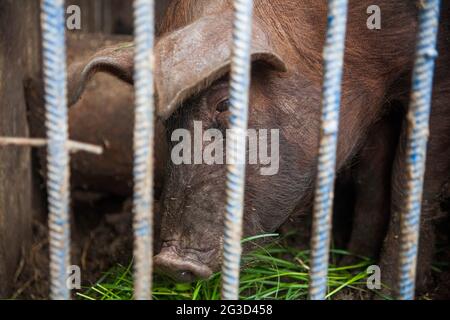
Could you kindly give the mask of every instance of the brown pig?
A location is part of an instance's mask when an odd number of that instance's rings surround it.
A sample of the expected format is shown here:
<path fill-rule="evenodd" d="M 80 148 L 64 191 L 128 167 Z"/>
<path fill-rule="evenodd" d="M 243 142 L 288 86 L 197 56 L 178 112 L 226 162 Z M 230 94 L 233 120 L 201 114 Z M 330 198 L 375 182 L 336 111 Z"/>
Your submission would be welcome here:
<path fill-rule="evenodd" d="M 322 51 L 325 37 L 327 9 L 326 1 L 308 0 L 255 0 L 251 56 L 252 60 L 252 78 L 250 94 L 249 129 L 279 129 L 279 160 L 277 174 L 261 175 L 262 163 L 247 165 L 244 222 L 244 237 L 274 231 L 292 215 L 310 212 L 315 184 L 320 127 L 322 80 Z M 155 82 L 158 114 L 165 122 L 169 147 L 177 147 L 173 134 L 178 129 L 186 129 L 193 137 L 200 122 L 200 130 L 215 129 L 225 134 L 228 123 L 228 76 L 230 65 L 233 16 L 232 0 L 176 0 L 171 3 L 159 28 L 155 52 L 156 69 Z M 384 115 L 400 103 L 402 108 L 407 107 L 416 39 L 418 6 L 415 1 L 377 1 L 383 13 L 382 30 L 368 30 L 366 10 L 372 3 L 365 0 L 350 0 L 337 160 L 337 172 L 341 171 L 363 151 L 364 169 L 371 170 L 378 167 L 370 164 L 371 156 L 364 147 L 367 141 L 380 146 L 378 139 L 369 139 L 369 133 L 377 134 L 376 126 Z M 179 164 L 169 161 L 162 198 L 162 250 L 155 258 L 156 267 L 179 281 L 207 278 L 221 267 L 225 202 L 226 164 Z M 449 3 L 444 1 L 440 45 L 441 56 L 438 62 L 431 120 L 431 131 L 424 199 L 424 205 L 419 259 L 421 284 L 428 274 L 433 246 L 433 228 L 431 224 L 437 204 L 436 200 L 450 173 L 450 109 L 445 106 L 450 101 L 449 80 L 449 28 L 444 26 L 449 20 Z M 402 126 L 392 174 L 392 204 L 391 221 L 381 258 L 383 282 L 393 287 L 397 270 L 398 236 L 398 207 L 403 198 L 405 126 Z M 106 71 L 132 84 L 133 64 L 133 46 L 117 46 L 99 51 L 72 73 L 70 93 L 76 98 L 95 71 Z M 386 196 L 382 196 L 376 206 L 377 210 L 364 211 L 367 206 L 356 205 L 358 221 L 353 227 L 356 241 L 368 230 L 367 238 L 377 242 L 361 245 L 371 251 L 380 249 L 384 230 Z M 389 181 L 366 182 L 377 188 L 389 186 Z M 373 161 L 392 158 L 389 154 L 372 157 Z M 374 175 L 369 172 L 357 176 L 371 180 Z M 383 168 L 382 176 L 390 176 L 389 166 Z M 369 197 L 369 192 L 362 192 L 362 197 Z M 375 218 L 377 228 L 370 227 Z M 202 144 L 203 152 L 209 144 Z M 356 242 L 351 248 L 359 248 Z"/>

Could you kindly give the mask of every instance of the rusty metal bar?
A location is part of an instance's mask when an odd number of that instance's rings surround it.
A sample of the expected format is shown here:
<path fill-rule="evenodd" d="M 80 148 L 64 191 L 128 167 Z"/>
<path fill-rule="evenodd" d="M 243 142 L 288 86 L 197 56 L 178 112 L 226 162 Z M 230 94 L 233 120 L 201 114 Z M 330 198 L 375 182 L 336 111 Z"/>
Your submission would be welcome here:
<path fill-rule="evenodd" d="M 66 284 L 67 272 L 70 261 L 70 237 L 69 204 L 70 199 L 69 188 L 69 152 L 68 141 L 67 88 L 65 29 L 65 13 L 63 0 L 42 0 L 41 5 L 42 14 L 41 18 L 43 37 L 43 54 L 45 93 L 46 127 L 47 133 L 47 184 L 49 215 L 48 221 L 49 227 L 50 267 L 50 299 L 70 299 L 70 290 Z"/>
<path fill-rule="evenodd" d="M 406 157 L 407 167 L 407 181 L 405 193 L 406 197 L 405 206 L 401 214 L 401 241 L 399 275 L 399 289 L 398 298 L 402 300 L 414 300 L 417 257 L 423 187 L 427 146 L 429 131 L 429 121 L 435 60 L 438 54 L 436 48 L 439 22 L 440 0 L 424 0 L 420 2 L 419 26 L 416 49 L 416 57 L 414 66 L 410 104 L 407 117 L 408 123 L 408 131 Z"/>
<path fill-rule="evenodd" d="M 321 132 L 314 204 L 313 227 L 311 242 L 310 280 L 309 299 L 314 300 L 324 300 L 326 295 L 330 237 L 332 221 L 332 211 L 334 192 L 337 141 L 338 135 L 341 89 L 341 84 L 343 71 L 348 0 L 328 0 L 328 21 L 325 45 L 323 53 L 324 63 L 324 75 L 322 105 Z"/>
<path fill-rule="evenodd" d="M 153 228 L 153 172 L 154 154 L 153 150 L 154 138 L 154 86 L 153 82 L 154 58 L 153 52 L 154 46 L 154 0 L 134 0 L 134 17 L 135 39 L 134 76 L 136 104 L 135 115 L 134 142 L 134 166 L 133 170 L 134 180 L 133 218 L 134 240 L 134 298 L 138 300 L 150 300 L 152 288 Z"/>
<path fill-rule="evenodd" d="M 253 0 L 234 0 L 235 14 L 231 70 L 230 91 L 230 134 L 227 143 L 227 181 L 226 185 L 227 199 L 225 219 L 223 254 L 222 283 L 222 299 L 227 300 L 237 300 L 239 296 L 239 276 L 241 255 L 242 249 L 241 245 L 244 199 L 246 144 L 246 137 L 248 113 L 250 74 L 250 60 L 252 28 Z"/>

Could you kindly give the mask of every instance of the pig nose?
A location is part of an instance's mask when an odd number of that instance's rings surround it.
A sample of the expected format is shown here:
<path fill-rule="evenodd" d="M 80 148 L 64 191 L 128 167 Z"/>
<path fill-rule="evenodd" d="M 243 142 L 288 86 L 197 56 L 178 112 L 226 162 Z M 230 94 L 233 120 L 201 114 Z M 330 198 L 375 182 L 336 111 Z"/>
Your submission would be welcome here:
<path fill-rule="evenodd" d="M 209 278 L 212 274 L 212 270 L 207 266 L 196 260 L 191 259 L 187 257 L 181 257 L 172 250 L 168 250 L 165 248 L 161 253 L 154 257 L 154 261 L 156 270 L 157 271 L 166 275 L 170 277 L 174 280 L 178 282 L 192 282 L 196 280 Z"/>

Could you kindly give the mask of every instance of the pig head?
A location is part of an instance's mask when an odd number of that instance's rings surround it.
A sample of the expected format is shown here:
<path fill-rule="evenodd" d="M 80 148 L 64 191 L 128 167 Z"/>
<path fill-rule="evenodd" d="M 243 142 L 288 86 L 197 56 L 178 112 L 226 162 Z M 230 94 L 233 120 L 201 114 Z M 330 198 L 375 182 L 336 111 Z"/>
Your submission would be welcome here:
<path fill-rule="evenodd" d="M 291 215 L 310 212 L 315 175 L 320 128 L 322 69 L 322 53 L 326 22 L 326 3 L 321 1 L 305 0 L 300 7 L 297 1 L 275 1 L 261 0 L 255 2 L 251 55 L 252 65 L 252 77 L 250 93 L 249 128 L 279 131 L 279 150 L 277 172 L 273 175 L 261 175 L 262 163 L 247 165 L 244 218 L 244 237 L 274 231 Z M 173 151 L 177 141 L 172 134 L 178 129 L 186 129 L 193 137 L 196 126 L 203 130 L 212 128 L 224 133 L 228 125 L 228 100 L 233 18 L 232 1 L 210 1 L 180 0 L 172 2 L 160 27 L 155 50 L 155 73 L 156 107 L 158 116 L 165 121 L 167 141 Z M 383 104 L 399 77 L 409 71 L 414 44 L 414 37 L 403 25 L 415 25 L 415 8 L 403 1 L 395 5 L 383 0 L 384 15 L 395 17 L 399 11 L 403 18 L 386 20 L 384 29 L 377 34 L 365 29 L 366 16 L 361 14 L 370 3 L 354 1 L 351 6 L 344 75 L 340 132 L 337 160 L 338 170 L 351 160 L 362 144 L 371 126 L 381 117 Z M 162 197 L 162 251 L 154 258 L 157 268 L 179 281 L 190 281 L 196 278 L 206 278 L 220 268 L 226 193 L 225 186 L 226 164 L 176 164 L 169 159 Z M 132 84 L 133 65 L 133 47 L 121 46 L 100 51 L 73 72 L 71 93 L 75 98 L 82 92 L 84 84 L 96 71 L 106 71 Z M 201 145 L 202 152 L 208 147 L 208 142 Z M 381 45 L 380 36 L 388 42 Z M 269 150 L 274 144 L 269 140 Z"/>

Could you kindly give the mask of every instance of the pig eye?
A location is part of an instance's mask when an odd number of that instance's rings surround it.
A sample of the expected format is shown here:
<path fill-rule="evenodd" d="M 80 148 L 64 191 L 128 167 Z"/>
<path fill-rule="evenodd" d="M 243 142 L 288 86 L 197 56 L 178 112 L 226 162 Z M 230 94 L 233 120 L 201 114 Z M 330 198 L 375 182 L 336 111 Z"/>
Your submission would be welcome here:
<path fill-rule="evenodd" d="M 222 100 L 222 101 L 218 103 L 216 107 L 216 111 L 219 113 L 225 112 L 229 110 L 230 102 L 228 98 L 226 98 Z"/>
<path fill-rule="evenodd" d="M 217 124 L 220 129 L 226 129 L 228 125 L 229 111 L 230 103 L 229 99 L 225 96 L 216 106 L 216 113 L 215 120 L 216 126 Z"/>

